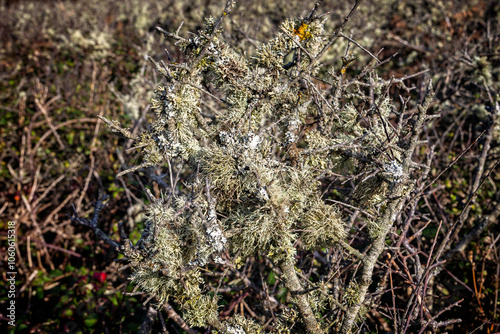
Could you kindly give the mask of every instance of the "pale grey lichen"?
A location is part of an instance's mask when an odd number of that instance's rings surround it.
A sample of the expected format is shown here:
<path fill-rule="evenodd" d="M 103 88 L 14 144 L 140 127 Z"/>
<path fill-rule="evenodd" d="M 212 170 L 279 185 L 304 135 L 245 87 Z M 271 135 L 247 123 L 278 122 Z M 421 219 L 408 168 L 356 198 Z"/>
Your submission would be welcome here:
<path fill-rule="evenodd" d="M 231 334 L 247 334 L 243 328 L 239 325 L 235 325 L 235 326 L 228 325 L 226 328 L 226 332 L 224 333 Z"/>
<path fill-rule="evenodd" d="M 253 150 L 255 150 L 262 141 L 263 139 L 258 135 L 253 134 L 255 133 L 250 132 L 246 135 L 248 136 L 248 141 L 247 139 L 248 144 L 245 146 Z"/>
<path fill-rule="evenodd" d="M 285 134 L 285 140 L 284 145 L 287 146 L 295 142 L 298 138 L 298 132 L 300 128 L 301 123 L 299 119 L 296 117 L 294 117 L 288 122 L 287 127 L 287 131 Z"/>
<path fill-rule="evenodd" d="M 394 161 L 394 160 L 389 163 L 384 165 L 384 171 L 391 175 L 391 177 L 395 180 L 399 180 L 404 174 L 402 165 L 396 161 Z"/>

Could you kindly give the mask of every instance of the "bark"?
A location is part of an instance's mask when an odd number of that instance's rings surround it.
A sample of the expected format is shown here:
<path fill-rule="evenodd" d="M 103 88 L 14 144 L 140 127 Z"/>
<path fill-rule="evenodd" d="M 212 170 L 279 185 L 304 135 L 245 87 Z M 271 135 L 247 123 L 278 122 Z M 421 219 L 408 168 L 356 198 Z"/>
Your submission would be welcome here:
<path fill-rule="evenodd" d="M 298 302 L 296 303 L 308 333 L 323 334 L 324 332 L 321 328 L 318 322 L 314 316 L 309 303 L 307 296 L 304 291 L 293 266 L 294 265 L 290 265 L 284 264 L 280 267 L 284 275 L 285 285 L 296 300 Z"/>

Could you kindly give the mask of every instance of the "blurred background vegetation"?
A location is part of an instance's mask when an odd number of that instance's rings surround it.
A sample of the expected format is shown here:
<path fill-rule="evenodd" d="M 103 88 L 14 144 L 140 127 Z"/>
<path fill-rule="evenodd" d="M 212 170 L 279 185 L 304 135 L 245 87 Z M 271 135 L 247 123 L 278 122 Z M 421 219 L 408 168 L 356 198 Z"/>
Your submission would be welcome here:
<path fill-rule="evenodd" d="M 204 17 L 219 15 L 225 0 L 162 1 L 142 0 L 4 1 L 0 2 L 0 201 L 1 264 L 6 265 L 6 224 L 10 219 L 17 222 L 17 333 L 128 333 L 138 331 L 147 310 L 142 297 L 123 295 L 132 290 L 114 259 L 118 255 L 82 226 L 72 226 L 68 217 L 75 209 L 82 216 L 91 215 L 100 191 L 111 195 L 110 203 L 102 213 L 100 227 L 118 240 L 117 223 L 123 221 L 132 240 L 139 237 L 146 186 L 158 192 L 158 185 L 149 179 L 159 173 L 152 168 L 117 179 L 116 173 L 140 162 L 140 158 L 126 151 L 132 144 L 113 135 L 97 120 L 98 115 L 119 120 L 134 131 L 147 125 L 150 98 L 160 78 L 147 58 L 164 59 L 166 47 L 174 59 L 182 63 L 182 54 L 155 30 L 156 25 L 174 32 L 182 22 L 181 35 L 201 29 Z M 437 155 L 430 175 L 437 177 L 445 170 L 432 186 L 432 193 L 419 205 L 432 221 L 423 231 L 421 239 L 413 241 L 422 251 L 431 246 L 440 222 L 445 230 L 461 215 L 466 204 L 472 205 L 469 217 L 457 237 L 457 241 L 481 219 L 492 214 L 499 199 L 500 175 L 496 163 L 500 158 L 500 129 L 497 124 L 480 180 L 482 184 L 474 201 L 468 202 L 485 140 L 484 131 L 491 126 L 491 114 L 500 92 L 500 2 L 492 0 L 431 1 L 427 0 L 381 0 L 362 4 L 344 32 L 382 59 L 396 55 L 379 69 L 380 75 L 388 80 L 427 71 L 407 81 L 412 99 L 421 96 L 427 80 L 432 79 L 437 93 L 432 108 L 443 116 L 426 127 L 426 139 L 435 144 Z M 444 268 L 449 274 L 440 276 L 435 286 L 445 298 L 435 302 L 436 307 L 464 299 L 452 316 L 464 320 L 445 329 L 455 333 L 479 332 L 492 333 L 500 331 L 499 306 L 500 255 L 498 223 L 494 223 L 460 253 L 448 260 Z M 258 45 L 272 37 L 284 18 L 307 15 L 314 3 L 295 0 L 257 0 L 239 2 L 224 27 L 228 42 L 250 55 Z M 349 2 L 328 0 L 322 7 L 323 12 L 330 11 L 326 31 L 333 31 L 353 5 Z M 348 42 L 341 38 L 325 58 L 325 63 L 340 67 Z M 348 69 L 346 76 L 356 76 L 370 59 L 358 49 L 350 48 L 358 58 Z M 384 332 L 391 320 L 369 314 L 365 320 L 373 332 Z M 5 285 L 0 286 L 1 315 L 5 313 Z M 395 297 L 405 299 L 409 292 L 398 290 Z M 0 329 L 7 328 L 7 318 L 1 316 Z M 167 328 L 173 332 L 181 331 L 167 320 Z M 227 295 L 222 299 L 228 305 L 233 297 Z M 222 315 L 234 312 L 222 306 Z M 396 99 L 400 90 L 395 87 L 392 94 Z"/>

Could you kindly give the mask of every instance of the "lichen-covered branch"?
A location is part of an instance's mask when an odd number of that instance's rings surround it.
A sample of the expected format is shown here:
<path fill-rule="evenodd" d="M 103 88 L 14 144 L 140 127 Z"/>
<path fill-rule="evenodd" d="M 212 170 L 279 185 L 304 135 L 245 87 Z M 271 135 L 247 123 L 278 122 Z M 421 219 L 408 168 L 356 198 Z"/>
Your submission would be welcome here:
<path fill-rule="evenodd" d="M 392 185 L 392 189 L 387 194 L 389 201 L 378 222 L 379 229 L 379 233 L 373 242 L 369 251 L 362 261 L 363 265 L 359 279 L 358 293 L 357 302 L 352 304 L 346 313 L 343 322 L 341 330 L 342 333 L 351 333 L 353 325 L 362 305 L 365 301 L 365 297 L 373 280 L 373 272 L 378 258 L 385 248 L 386 244 L 386 237 L 402 210 L 408 191 L 412 190 L 407 182 L 410 181 L 410 170 L 413 154 L 418 142 L 430 103 L 434 95 L 431 81 L 428 87 L 427 94 L 423 102 L 418 108 L 415 121 L 411 129 L 411 136 L 408 141 L 407 148 L 403 153 L 402 170 L 402 174 L 399 179 Z"/>
<path fill-rule="evenodd" d="M 354 6 L 329 39 L 325 33 L 326 15 L 318 15 L 322 1 L 317 1 L 307 18 L 286 19 L 281 25 L 274 38 L 260 46 L 251 56 L 224 41 L 221 23 L 233 8 L 234 1 L 227 1 L 225 9 L 218 19 L 208 18 L 203 28 L 182 38 L 180 28 L 174 33 L 159 29 L 166 37 L 173 39 L 185 56 L 184 64 L 151 60 L 163 77 L 151 100 L 152 122 L 134 137 L 116 122 L 105 121 L 111 130 L 135 141 L 134 146 L 143 154 L 143 162 L 119 175 L 147 167 L 162 168 L 168 165 L 171 183 L 166 194 L 148 194 L 150 202 L 146 211 L 145 228 L 138 243 L 125 242 L 122 249 L 131 272 L 128 278 L 139 290 L 163 303 L 174 299 L 186 324 L 193 327 L 214 327 L 222 333 L 263 333 L 268 325 L 278 331 L 298 330 L 317 334 L 324 333 L 342 318 L 342 331 L 350 332 L 368 293 L 376 263 L 386 244 L 386 237 L 401 211 L 407 195 L 412 191 L 412 170 L 428 167 L 411 161 L 416 146 L 427 144 L 418 140 L 433 95 L 431 84 L 426 98 L 415 114 L 407 115 L 405 102 L 398 108 L 388 94 L 394 81 L 381 79 L 373 69 L 353 81 L 345 80 L 347 68 L 357 59 L 341 57 L 340 68 L 323 66 L 319 61 L 335 42 L 362 1 L 356 0 Z M 256 292 L 254 310 L 244 300 L 246 294 L 235 297 L 206 291 L 219 291 L 207 273 L 218 270 L 225 267 L 223 276 L 230 276 Z M 280 279 L 268 273 L 268 284 L 260 288 L 238 269 L 260 258 L 281 268 Z M 359 214 L 367 228 L 365 250 L 350 242 Z M 343 288 L 338 281 L 339 277 L 361 262 L 361 273 Z M 231 313 L 236 304 L 250 313 L 263 315 L 259 321 L 237 315 L 224 319 L 218 317 Z M 328 269 L 316 268 L 304 254 L 324 252 Z M 219 303 L 220 298 L 229 298 L 231 307 L 221 313 Z M 349 36 L 350 41 L 374 58 L 371 52 Z M 258 310 L 262 301 L 272 301 L 273 307 Z M 181 182 L 173 181 L 173 165 L 179 172 Z M 311 286 L 305 291 L 298 276 Z M 310 268 L 307 275 L 295 265 Z M 293 307 L 286 307 L 281 298 L 289 300 Z M 392 124 L 394 116 L 401 118 L 397 126 Z M 351 263 L 340 269 L 341 259 Z M 333 252 L 338 255 L 336 264 L 331 261 Z M 330 292 L 332 278 L 337 286 Z M 262 268 L 259 279 L 264 281 Z M 356 212 L 346 215 L 348 209 Z"/>
<path fill-rule="evenodd" d="M 287 264 L 283 264 L 281 267 L 284 276 L 285 282 L 285 286 L 289 289 L 291 294 L 296 300 L 297 306 L 300 312 L 302 319 L 305 324 L 308 333 L 323 334 L 324 332 L 321 328 L 311 309 L 309 302 L 308 297 L 303 288 L 296 273 L 293 265 Z"/>

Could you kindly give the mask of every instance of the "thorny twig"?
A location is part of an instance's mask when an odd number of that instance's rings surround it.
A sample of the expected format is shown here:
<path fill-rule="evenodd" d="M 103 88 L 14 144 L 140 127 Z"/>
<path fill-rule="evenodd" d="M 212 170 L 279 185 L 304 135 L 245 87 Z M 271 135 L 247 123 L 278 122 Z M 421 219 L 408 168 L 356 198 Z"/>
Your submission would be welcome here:
<path fill-rule="evenodd" d="M 95 204 L 94 215 L 91 221 L 87 219 L 78 217 L 77 211 L 74 211 L 74 215 L 71 217 L 69 217 L 73 223 L 86 226 L 90 228 L 98 238 L 104 241 L 111 246 L 117 251 L 120 252 L 121 248 L 119 244 L 115 241 L 110 238 L 107 234 L 98 227 L 98 223 L 99 217 L 101 211 L 105 206 L 109 197 L 110 196 L 102 195 Z"/>

